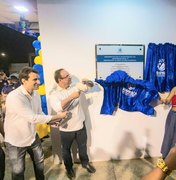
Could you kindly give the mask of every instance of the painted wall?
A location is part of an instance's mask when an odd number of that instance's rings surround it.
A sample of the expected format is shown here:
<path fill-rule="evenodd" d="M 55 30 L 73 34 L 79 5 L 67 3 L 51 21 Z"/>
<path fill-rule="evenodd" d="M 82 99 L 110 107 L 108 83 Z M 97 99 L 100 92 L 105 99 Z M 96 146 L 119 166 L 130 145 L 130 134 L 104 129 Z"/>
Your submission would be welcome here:
<path fill-rule="evenodd" d="M 38 6 L 39 24 L 41 37 L 44 71 L 47 95 L 53 86 L 54 82 L 53 74 L 55 70 L 63 67 L 73 74 L 79 79 L 86 77 L 94 80 L 96 75 L 95 62 L 95 44 L 144 44 L 147 51 L 147 46 L 149 42 L 160 43 L 170 42 L 171 43 L 176 43 L 176 24 L 174 23 L 176 18 L 176 1 L 172 0 L 158 0 L 154 1 L 150 0 L 146 0 L 142 1 L 136 0 L 131 1 L 127 0 L 88 0 L 38 0 Z M 155 107 L 157 113 L 156 117 L 147 116 L 139 112 L 132 113 L 119 110 L 112 116 L 99 114 L 103 98 L 103 92 L 101 87 L 96 85 L 92 91 L 87 96 L 89 105 L 87 114 L 88 148 L 91 161 L 97 161 L 113 159 L 126 159 L 138 157 L 144 157 L 145 155 L 160 156 L 160 149 L 164 131 L 164 124 L 169 108 L 163 105 L 159 105 Z"/>

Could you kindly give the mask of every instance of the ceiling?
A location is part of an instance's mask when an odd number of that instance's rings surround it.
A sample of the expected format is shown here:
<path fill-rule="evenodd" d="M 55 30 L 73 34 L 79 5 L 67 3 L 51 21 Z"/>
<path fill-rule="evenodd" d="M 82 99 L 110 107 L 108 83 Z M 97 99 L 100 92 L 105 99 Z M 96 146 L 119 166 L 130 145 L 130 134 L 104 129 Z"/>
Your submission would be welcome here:
<path fill-rule="evenodd" d="M 22 63 L 33 62 L 32 60 L 33 55 L 35 51 L 34 47 L 32 46 L 32 42 L 35 40 L 39 33 L 38 21 L 37 8 L 37 0 L 0 0 L 0 70 L 1 69 L 8 74 L 9 72 L 9 68 L 12 63 Z M 24 14 L 20 14 L 14 7 L 15 6 L 20 6 L 24 6 L 29 10 L 28 12 Z M 6 54 L 5 58 L 1 56 L 2 52 Z"/>
<path fill-rule="evenodd" d="M 22 30 L 28 33 L 39 33 L 38 21 L 37 8 L 37 0 L 0 0 L 0 24 L 2 24 L 17 30 L 22 31 Z M 29 11 L 25 13 L 21 14 L 13 7 L 21 5 L 19 6 L 25 6 Z"/>

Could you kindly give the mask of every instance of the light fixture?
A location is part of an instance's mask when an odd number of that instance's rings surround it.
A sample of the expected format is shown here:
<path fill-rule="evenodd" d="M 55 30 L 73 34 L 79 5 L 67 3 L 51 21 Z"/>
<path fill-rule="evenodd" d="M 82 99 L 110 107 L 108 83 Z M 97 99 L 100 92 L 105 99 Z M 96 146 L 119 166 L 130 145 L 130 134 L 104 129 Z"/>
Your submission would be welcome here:
<path fill-rule="evenodd" d="M 26 7 L 22 6 L 15 6 L 13 7 L 19 11 L 19 12 L 23 13 L 24 12 L 28 12 L 29 11 Z"/>
<path fill-rule="evenodd" d="M 2 52 L 0 54 L 3 58 L 4 57 L 6 56 L 6 53 Z"/>

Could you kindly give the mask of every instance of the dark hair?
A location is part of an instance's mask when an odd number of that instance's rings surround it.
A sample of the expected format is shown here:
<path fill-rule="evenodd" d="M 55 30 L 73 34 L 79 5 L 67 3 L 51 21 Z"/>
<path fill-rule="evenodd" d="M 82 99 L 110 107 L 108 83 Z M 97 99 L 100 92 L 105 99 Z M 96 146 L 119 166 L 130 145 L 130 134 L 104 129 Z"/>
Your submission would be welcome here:
<path fill-rule="evenodd" d="M 54 78 L 56 82 L 57 83 L 58 83 L 58 79 L 62 79 L 61 74 L 60 74 L 62 70 L 65 70 L 62 68 L 57 70 L 56 70 L 54 74 Z"/>
<path fill-rule="evenodd" d="M 21 84 L 23 84 L 22 81 L 22 79 L 28 80 L 30 72 L 31 73 L 32 72 L 38 74 L 39 74 L 38 71 L 30 67 L 25 67 L 21 69 L 19 73 L 19 80 Z"/>

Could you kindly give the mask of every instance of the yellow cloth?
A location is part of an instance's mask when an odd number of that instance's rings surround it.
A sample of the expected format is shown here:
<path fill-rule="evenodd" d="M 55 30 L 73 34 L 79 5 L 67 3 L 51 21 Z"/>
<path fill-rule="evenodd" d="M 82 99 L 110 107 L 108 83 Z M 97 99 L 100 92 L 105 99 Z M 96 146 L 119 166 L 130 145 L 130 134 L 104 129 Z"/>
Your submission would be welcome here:
<path fill-rule="evenodd" d="M 38 134 L 40 139 L 46 136 L 50 133 L 50 126 L 45 123 L 41 124 L 37 124 L 36 129 L 36 130 Z"/>

